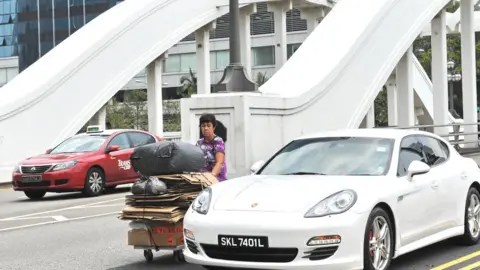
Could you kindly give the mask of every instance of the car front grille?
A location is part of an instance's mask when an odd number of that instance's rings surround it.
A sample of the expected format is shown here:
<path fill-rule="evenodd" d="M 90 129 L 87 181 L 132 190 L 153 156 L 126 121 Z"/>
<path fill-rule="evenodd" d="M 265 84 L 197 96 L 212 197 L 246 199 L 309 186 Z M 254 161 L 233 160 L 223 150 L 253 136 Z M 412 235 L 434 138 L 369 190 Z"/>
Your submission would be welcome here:
<path fill-rule="evenodd" d="M 22 174 L 40 174 L 44 173 L 48 171 L 52 168 L 53 165 L 22 165 L 20 167 Z"/>
<path fill-rule="evenodd" d="M 293 261 L 296 257 L 298 253 L 298 248 L 249 248 L 227 247 L 221 247 L 217 245 L 201 244 L 201 245 L 207 256 L 214 259 L 218 259 L 234 261 L 254 262 L 277 263 L 285 263 Z"/>
<path fill-rule="evenodd" d="M 302 257 L 303 258 L 307 258 L 314 261 L 317 260 L 321 260 L 326 259 L 332 256 L 337 251 L 338 247 L 339 246 L 330 246 L 328 247 L 322 247 L 314 249 L 310 251 L 304 252 L 306 256 Z"/>

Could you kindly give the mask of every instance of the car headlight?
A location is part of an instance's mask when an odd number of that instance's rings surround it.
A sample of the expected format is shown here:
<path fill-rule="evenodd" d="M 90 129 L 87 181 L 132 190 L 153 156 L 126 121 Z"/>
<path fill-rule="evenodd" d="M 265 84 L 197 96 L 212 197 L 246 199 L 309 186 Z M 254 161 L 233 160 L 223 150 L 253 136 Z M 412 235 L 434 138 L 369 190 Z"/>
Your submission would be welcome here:
<path fill-rule="evenodd" d="M 16 164 L 13 171 L 15 173 L 21 173 L 19 164 Z"/>
<path fill-rule="evenodd" d="M 206 189 L 202 190 L 192 203 L 192 209 L 198 213 L 203 214 L 207 214 L 208 211 L 210 206 L 212 192 L 210 188 L 204 188 Z"/>
<path fill-rule="evenodd" d="M 304 217 L 306 218 L 319 217 L 343 213 L 350 209 L 355 203 L 357 199 L 357 195 L 355 191 L 351 190 L 342 190 L 342 191 L 335 193 L 324 199 L 318 203 L 307 212 Z"/>
<path fill-rule="evenodd" d="M 57 171 L 69 169 L 76 165 L 78 162 L 74 160 L 73 161 L 69 161 L 61 163 L 55 164 L 53 168 L 52 167 L 52 171 Z"/>

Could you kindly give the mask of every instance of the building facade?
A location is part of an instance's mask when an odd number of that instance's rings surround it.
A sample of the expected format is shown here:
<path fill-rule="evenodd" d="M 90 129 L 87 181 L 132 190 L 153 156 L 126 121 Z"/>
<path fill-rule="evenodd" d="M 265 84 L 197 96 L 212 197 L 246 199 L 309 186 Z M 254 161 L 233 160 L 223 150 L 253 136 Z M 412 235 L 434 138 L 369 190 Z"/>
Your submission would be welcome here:
<path fill-rule="evenodd" d="M 0 37 L 3 41 L 0 45 L 0 63 L 7 60 L 9 66 L 14 58 L 18 56 L 18 72 L 21 72 L 84 25 L 105 11 L 123 1 L 115 0 L 0 0 Z M 251 15 L 252 55 L 252 77 L 259 73 L 264 74 L 268 77 L 273 75 L 275 63 L 274 20 L 273 13 L 268 11 L 266 3 L 257 3 L 257 12 Z M 176 89 L 179 85 L 181 77 L 188 74 L 190 67 L 194 72 L 196 68 L 196 49 L 194 32 L 169 50 L 169 58 L 165 61 L 164 72 L 165 89 L 164 98 L 168 99 L 177 98 Z M 216 19 L 216 28 L 210 32 L 211 68 L 212 83 L 218 82 L 223 74 L 223 70 L 229 62 L 229 18 L 228 14 Z M 300 10 L 294 9 L 287 13 L 287 24 L 288 56 L 292 55 L 306 37 L 306 21 L 301 18 Z M 143 70 L 133 78 L 122 90 L 139 89 L 146 88 L 146 74 Z M 118 96 L 122 95 L 121 90 Z"/>

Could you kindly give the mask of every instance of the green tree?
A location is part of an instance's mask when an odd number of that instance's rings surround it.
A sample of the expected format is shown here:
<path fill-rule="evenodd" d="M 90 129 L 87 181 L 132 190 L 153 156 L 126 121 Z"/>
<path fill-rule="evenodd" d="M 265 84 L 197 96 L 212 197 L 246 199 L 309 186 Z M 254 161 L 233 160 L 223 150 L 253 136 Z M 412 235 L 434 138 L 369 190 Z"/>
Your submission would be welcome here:
<path fill-rule="evenodd" d="M 269 78 L 266 76 L 266 72 L 262 74 L 263 73 L 258 72 L 257 74 L 256 81 L 257 85 L 260 86 L 261 86 L 268 81 Z"/>
<path fill-rule="evenodd" d="M 118 102 L 113 100 L 111 105 L 107 105 L 107 122 L 109 122 L 112 128 L 132 128 L 144 130 L 148 130 L 148 114 L 146 106 L 147 95 L 146 91 L 142 90 L 131 90 L 125 91 L 124 98 L 124 102 Z"/>
<path fill-rule="evenodd" d="M 387 92 L 385 87 L 383 87 L 381 91 L 378 94 L 374 102 L 375 121 L 376 126 L 387 126 L 388 124 L 388 109 L 387 96 Z"/>
<path fill-rule="evenodd" d="M 180 104 L 180 100 L 166 100 L 163 102 L 164 118 L 164 132 L 176 132 L 181 131 L 181 123 Z"/>
<path fill-rule="evenodd" d="M 189 75 L 182 76 L 180 79 L 180 85 L 177 90 L 177 94 L 181 96 L 182 97 L 188 98 L 189 97 L 193 94 L 197 94 L 197 78 L 195 74 L 190 67 L 189 71 Z"/>

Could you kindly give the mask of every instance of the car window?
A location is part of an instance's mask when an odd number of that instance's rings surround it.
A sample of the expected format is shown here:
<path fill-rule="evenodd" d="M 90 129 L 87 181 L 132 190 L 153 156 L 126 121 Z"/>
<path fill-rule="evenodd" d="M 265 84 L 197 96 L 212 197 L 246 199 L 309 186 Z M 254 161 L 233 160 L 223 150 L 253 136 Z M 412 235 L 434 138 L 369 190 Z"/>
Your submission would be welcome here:
<path fill-rule="evenodd" d="M 258 173 L 262 175 L 280 175 L 304 173 L 308 173 L 328 175 L 384 175 L 388 173 L 390 165 L 394 142 L 394 139 L 366 137 L 325 137 L 323 138 L 316 138 L 296 140 L 287 145 L 274 156 Z"/>
<path fill-rule="evenodd" d="M 131 148 L 130 143 L 129 141 L 126 133 L 123 133 L 116 135 L 110 142 L 108 146 L 115 145 L 116 145 L 120 146 L 120 150 Z"/>
<path fill-rule="evenodd" d="M 93 152 L 99 150 L 109 136 L 99 135 L 85 135 L 77 135 L 70 138 L 64 141 L 54 148 L 49 154 L 72 153 L 76 153 Z"/>
<path fill-rule="evenodd" d="M 129 135 L 134 147 L 136 147 L 148 144 L 155 143 L 156 141 L 156 139 L 152 136 L 148 134 L 140 132 L 128 132 Z"/>
<path fill-rule="evenodd" d="M 423 145 L 422 149 L 425 155 L 427 163 L 430 166 L 435 166 L 439 165 L 443 163 L 447 160 L 447 156 L 441 146 L 440 141 L 434 138 L 429 136 L 420 135 L 419 134 L 418 139 L 422 144 Z"/>
<path fill-rule="evenodd" d="M 415 160 L 425 162 L 426 160 L 422 150 L 422 145 L 419 141 L 415 136 L 410 136 L 403 138 L 400 145 L 399 158 L 397 173 L 397 176 L 401 177 L 406 175 L 409 165 Z"/>

